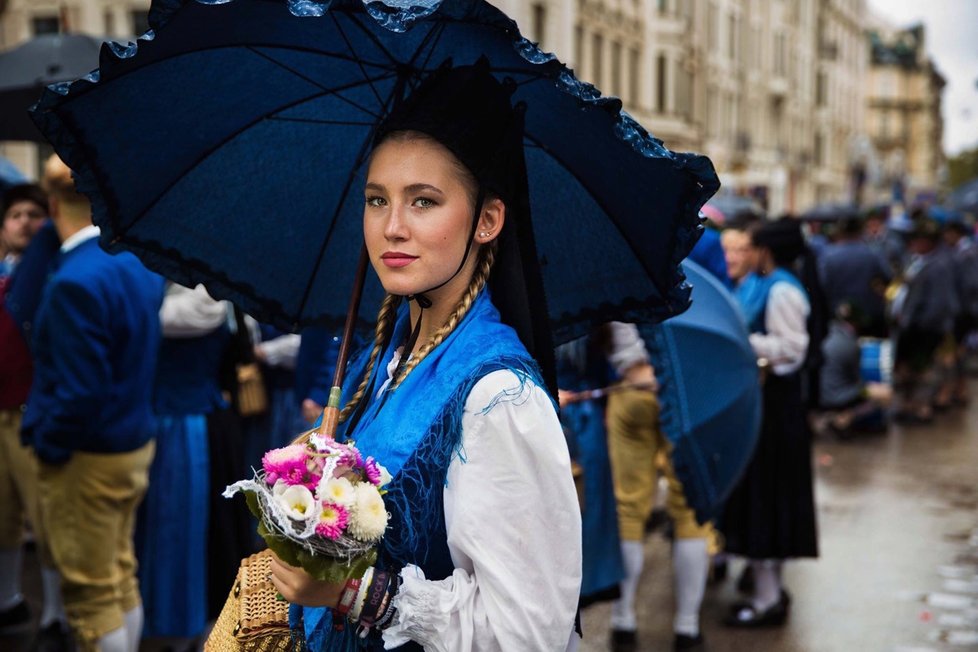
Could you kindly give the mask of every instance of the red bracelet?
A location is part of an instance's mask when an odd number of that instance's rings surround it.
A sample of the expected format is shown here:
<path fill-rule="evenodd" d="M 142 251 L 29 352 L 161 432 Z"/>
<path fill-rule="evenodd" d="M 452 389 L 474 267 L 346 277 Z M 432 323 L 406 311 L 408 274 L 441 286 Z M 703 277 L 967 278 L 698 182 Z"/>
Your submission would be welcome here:
<path fill-rule="evenodd" d="M 338 604 L 333 612 L 345 617 L 348 614 L 354 603 L 360 586 L 361 580 L 352 578 L 346 582 Z"/>

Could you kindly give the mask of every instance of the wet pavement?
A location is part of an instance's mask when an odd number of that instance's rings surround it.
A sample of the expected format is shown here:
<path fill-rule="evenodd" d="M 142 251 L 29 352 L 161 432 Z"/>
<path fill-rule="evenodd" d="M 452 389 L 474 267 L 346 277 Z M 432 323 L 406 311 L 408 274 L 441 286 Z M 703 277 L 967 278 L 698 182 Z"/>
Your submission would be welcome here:
<path fill-rule="evenodd" d="M 770 630 L 732 630 L 720 624 L 728 605 L 739 598 L 734 586 L 741 564 L 731 564 L 729 580 L 707 590 L 701 621 L 709 652 L 762 651 L 769 652 L 924 652 L 978 650 L 978 405 L 974 404 L 940 416 L 932 426 L 893 426 L 888 434 L 839 441 L 829 435 L 817 438 L 814 450 L 821 558 L 787 563 L 784 583 L 794 598 L 788 623 L 782 628 Z M 671 650 L 672 584 L 669 542 L 656 532 L 646 542 L 646 566 L 638 599 L 640 650 Z M 607 651 L 609 605 L 590 606 L 582 615 L 586 638 L 581 652 Z"/>
<path fill-rule="evenodd" d="M 794 599 L 789 622 L 781 629 L 760 631 L 729 630 L 719 625 L 727 605 L 738 597 L 733 585 L 740 565 L 731 564 L 730 580 L 708 589 L 701 620 L 709 652 L 761 651 L 766 652 L 923 652 L 978 650 L 978 402 L 940 417 L 932 427 L 893 427 L 890 433 L 842 442 L 830 437 L 818 438 L 815 449 L 821 559 L 787 563 L 784 580 Z M 647 539 L 645 572 L 639 596 L 641 651 L 671 650 L 672 581 L 668 542 L 659 530 Z M 597 604 L 583 611 L 584 652 L 607 651 L 609 604 Z M 32 606 L 39 608 L 39 577 L 32 553 L 23 579 Z M 29 635 L 0 638 L 0 651 L 20 652 L 28 648 Z M 143 652 L 166 649 L 164 641 L 144 641 Z"/>

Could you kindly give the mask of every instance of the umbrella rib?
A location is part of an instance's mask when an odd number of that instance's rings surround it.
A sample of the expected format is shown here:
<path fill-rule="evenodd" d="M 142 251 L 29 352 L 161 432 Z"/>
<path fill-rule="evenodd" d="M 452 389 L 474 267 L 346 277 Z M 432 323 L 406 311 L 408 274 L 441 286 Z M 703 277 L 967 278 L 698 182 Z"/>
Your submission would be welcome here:
<path fill-rule="evenodd" d="M 364 112 L 376 119 L 380 119 L 380 116 L 350 99 L 338 94 L 338 90 L 346 90 L 360 85 L 366 83 L 373 89 L 372 80 L 366 78 L 360 82 L 355 83 L 338 89 L 328 89 L 307 76 L 261 52 L 249 46 L 249 50 L 267 60 L 273 64 L 289 72 L 320 89 L 326 94 L 335 94 L 341 99 L 345 101 L 357 109 Z M 383 79 L 389 75 L 389 73 L 377 79 Z"/>
<path fill-rule="evenodd" d="M 427 67 L 434 53 L 437 44 L 444 32 L 445 26 L 445 22 L 440 22 L 431 28 L 419 45 L 411 59 L 412 63 L 416 61 L 421 52 L 426 48 L 430 47 L 427 56 L 418 69 L 423 70 Z"/>
<path fill-rule="evenodd" d="M 356 50 L 337 19 L 335 12 L 330 12 L 329 14 L 334 24 L 350 51 L 355 53 Z M 379 106 L 383 107 L 384 103 L 382 99 L 373 84 L 371 82 L 370 88 Z M 354 57 L 359 68 L 365 80 L 369 80 L 369 77 L 360 59 L 356 57 Z"/>
<path fill-rule="evenodd" d="M 145 217 L 179 181 L 185 177 L 187 173 L 205 160 L 213 153 L 232 140 L 258 123 L 269 118 L 271 116 L 262 115 L 244 125 L 229 134 L 204 152 L 180 174 L 176 175 L 174 179 L 164 188 L 155 197 L 132 221 L 127 227 L 119 229 L 119 237 L 125 237 L 129 230 Z M 329 92 L 325 92 L 301 98 L 276 109 L 278 112 L 286 110 L 298 105 L 330 94 L 334 92 L 354 87 L 368 82 L 359 81 L 353 84 Z"/>
<path fill-rule="evenodd" d="M 360 29 L 375 46 L 387 56 L 390 65 L 397 66 L 398 62 L 397 58 L 386 48 L 382 42 L 375 34 L 365 27 L 358 17 L 351 12 L 346 14 L 346 15 L 354 25 Z"/>
<path fill-rule="evenodd" d="M 581 186 L 587 190 L 588 194 L 608 217 L 610 221 L 615 227 L 627 246 L 633 253 L 635 257 L 645 271 L 647 276 L 657 291 L 664 297 L 668 295 L 668 292 L 664 292 L 646 265 L 641 255 L 636 249 L 629 238 L 625 236 L 613 215 L 604 205 L 602 201 L 592 192 L 588 184 L 566 165 L 564 161 L 542 142 L 535 138 L 530 133 L 525 133 L 525 138 L 534 142 L 539 149 L 545 152 L 560 164 L 561 168 L 573 177 Z"/>
<path fill-rule="evenodd" d="M 332 218 L 329 222 L 329 227 L 322 242 L 321 247 L 298 308 L 297 316 L 301 316 L 310 295 L 327 247 L 330 241 L 344 203 L 352 185 L 356 172 L 363 163 L 367 152 L 374 137 L 376 128 L 371 130 L 361 147 L 356 159 L 349 172 L 348 177 L 334 210 Z M 397 91 L 396 84 L 387 102 L 390 103 Z"/>
<path fill-rule="evenodd" d="M 309 118 L 303 118 L 271 116 L 266 119 L 273 121 L 290 122 L 313 124 L 334 125 L 341 126 L 364 126 L 368 127 L 373 126 L 376 122 L 367 122 L 345 121 L 335 120 L 337 121 Z"/>

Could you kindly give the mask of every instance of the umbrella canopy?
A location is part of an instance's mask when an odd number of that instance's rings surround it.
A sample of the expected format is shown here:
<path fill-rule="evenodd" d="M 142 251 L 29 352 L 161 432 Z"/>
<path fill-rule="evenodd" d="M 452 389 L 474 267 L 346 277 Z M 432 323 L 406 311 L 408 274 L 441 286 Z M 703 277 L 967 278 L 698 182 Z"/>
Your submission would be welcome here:
<path fill-rule="evenodd" d="M 75 174 L 79 189 L 90 197 L 104 246 L 133 250 L 153 269 L 188 286 L 202 281 L 215 297 L 230 299 L 255 316 L 291 329 L 308 324 L 335 324 L 343 318 L 362 236 L 363 187 L 368 153 L 376 126 L 401 98 L 448 59 L 460 66 L 487 57 L 494 76 L 515 81 L 514 102 L 525 102 L 525 145 L 533 229 L 554 338 L 558 343 L 584 334 L 592 324 L 612 319 L 658 319 L 683 311 L 689 295 L 678 266 L 699 235 L 698 210 L 719 184 L 708 158 L 670 152 L 621 110 L 621 103 L 576 80 L 565 66 L 521 37 L 514 22 L 482 0 L 412 1 L 410 10 L 358 1 L 304 2 L 157 0 L 149 16 L 153 32 L 131 49 L 104 48 L 99 74 L 48 90 L 34 111 L 34 119 Z M 372 274 L 365 288 L 361 319 L 372 323 L 382 291 Z"/>
<path fill-rule="evenodd" d="M 946 203 L 948 207 L 956 210 L 978 216 L 978 177 L 977 177 L 957 187 L 948 197 Z"/>
<path fill-rule="evenodd" d="M 654 326 L 639 327 L 649 349 L 658 380 L 663 432 L 673 445 L 672 460 L 678 477 L 683 485 L 687 501 L 702 522 L 715 516 L 750 460 L 758 437 L 761 418 L 761 393 L 756 356 L 749 343 L 747 328 L 730 293 L 702 267 L 689 260 L 682 265 L 693 286 L 692 305 L 686 313 Z"/>
<path fill-rule="evenodd" d="M 4 157 L 0 157 L 0 193 L 12 186 L 24 183 L 27 183 L 27 179 L 13 163 Z"/>
<path fill-rule="evenodd" d="M 97 66 L 102 39 L 82 34 L 44 34 L 36 37 L 8 51 L 0 53 L 0 140 L 16 140 L 43 141 L 43 137 L 28 117 L 28 110 L 37 100 L 46 85 L 58 82 L 72 80 L 87 74 Z"/>
<path fill-rule="evenodd" d="M 850 218 L 858 217 L 858 211 L 856 207 L 851 204 L 843 202 L 826 202 L 815 206 L 801 214 L 801 219 L 806 221 L 827 222 L 835 222 Z"/>
<path fill-rule="evenodd" d="M 722 193 L 711 198 L 707 204 L 707 206 L 718 211 L 724 216 L 724 220 L 731 220 L 741 213 L 750 213 L 762 218 L 765 214 L 763 207 L 753 198 L 729 193 Z"/>

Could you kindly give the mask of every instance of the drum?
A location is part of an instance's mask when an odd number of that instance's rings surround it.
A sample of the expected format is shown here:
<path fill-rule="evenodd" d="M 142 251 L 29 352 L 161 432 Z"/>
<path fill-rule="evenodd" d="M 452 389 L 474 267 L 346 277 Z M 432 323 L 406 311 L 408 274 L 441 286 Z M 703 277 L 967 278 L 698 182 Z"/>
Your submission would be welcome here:
<path fill-rule="evenodd" d="M 861 360 L 861 377 L 864 382 L 880 382 L 888 384 L 892 383 L 893 357 L 893 348 L 891 340 L 875 338 L 860 338 Z"/>

